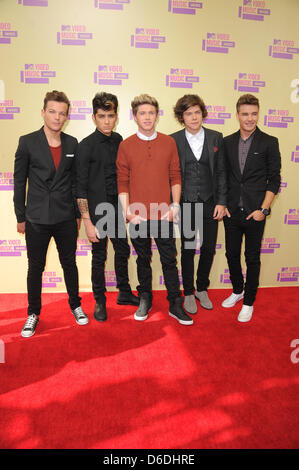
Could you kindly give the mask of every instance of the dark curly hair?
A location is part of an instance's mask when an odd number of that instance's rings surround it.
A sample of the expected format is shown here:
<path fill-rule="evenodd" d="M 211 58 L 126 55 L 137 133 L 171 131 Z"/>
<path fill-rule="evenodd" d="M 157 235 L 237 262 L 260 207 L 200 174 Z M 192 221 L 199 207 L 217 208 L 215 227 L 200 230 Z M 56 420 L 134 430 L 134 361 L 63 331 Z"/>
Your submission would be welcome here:
<path fill-rule="evenodd" d="M 197 106 L 197 104 L 200 108 L 202 113 L 203 119 L 207 117 L 208 113 L 203 100 L 197 95 L 193 94 L 187 94 L 185 95 L 179 99 L 174 107 L 174 113 L 175 117 L 178 121 L 180 124 L 184 124 L 183 113 L 189 108 L 193 106 Z"/>

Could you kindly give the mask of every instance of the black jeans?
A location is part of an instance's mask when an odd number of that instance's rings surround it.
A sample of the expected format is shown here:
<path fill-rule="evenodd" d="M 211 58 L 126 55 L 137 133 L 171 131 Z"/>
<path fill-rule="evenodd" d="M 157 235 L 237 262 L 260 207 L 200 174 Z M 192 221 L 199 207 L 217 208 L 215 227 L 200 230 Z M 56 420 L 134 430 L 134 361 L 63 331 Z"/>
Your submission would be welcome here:
<path fill-rule="evenodd" d="M 230 275 L 234 293 L 238 294 L 245 290 L 243 304 L 252 306 L 254 302 L 259 284 L 260 262 L 260 255 L 261 243 L 264 231 L 265 223 L 265 219 L 262 221 L 255 221 L 253 218 L 246 220 L 247 215 L 243 209 L 238 209 L 232 214 L 230 218 L 226 217 L 224 218 L 226 246 L 226 255 L 228 263 Z M 245 258 L 247 267 L 245 289 L 240 258 L 243 235 L 245 236 Z"/>
<path fill-rule="evenodd" d="M 76 262 L 76 254 L 78 230 L 76 220 L 70 220 L 55 224 L 37 224 L 26 221 L 25 237 L 26 239 L 28 263 L 27 287 L 28 295 L 28 314 L 40 315 L 41 304 L 42 274 L 44 270 L 46 261 L 46 257 L 50 239 L 54 237 L 58 252 L 61 265 L 63 269 L 65 282 L 69 298 L 69 303 L 72 310 L 81 305 L 81 299 L 78 294 L 78 272 Z"/>
<path fill-rule="evenodd" d="M 167 299 L 171 302 L 181 296 L 176 257 L 176 249 L 175 240 L 173 236 L 173 224 L 166 221 L 152 221 L 142 222 L 138 225 L 130 224 L 129 229 L 132 244 L 137 254 L 137 271 L 139 283 L 140 284 L 137 288 L 139 295 L 146 292 L 152 294 L 152 277 L 151 260 L 152 256 L 151 245 L 151 236 L 153 236 L 159 252 L 165 284 L 168 294 Z M 134 232 L 139 230 L 144 235 L 135 237 Z"/>
<path fill-rule="evenodd" d="M 192 295 L 194 292 L 194 263 L 196 239 L 196 235 L 198 230 L 200 231 L 200 225 L 198 222 L 198 213 L 195 217 L 196 203 L 194 202 L 184 203 L 183 209 L 181 206 L 181 261 L 184 295 Z M 209 276 L 215 253 L 216 244 L 218 229 L 218 221 L 213 219 L 213 214 L 215 206 L 214 201 L 211 199 L 206 202 L 202 203 L 202 232 L 200 236 L 203 242 L 200 248 L 200 253 L 197 270 L 196 285 L 197 291 L 206 291 L 210 283 Z M 184 209 L 185 211 L 188 203 L 191 213 L 191 229 L 194 233 L 193 237 L 189 237 L 184 234 Z"/>
<path fill-rule="evenodd" d="M 130 249 L 126 235 L 125 225 L 122 217 L 118 219 L 118 199 L 111 197 L 108 202 L 114 206 L 114 215 L 110 221 L 115 229 L 114 236 L 109 236 L 113 246 L 114 252 L 114 265 L 117 282 L 117 288 L 123 292 L 131 293 L 131 288 L 129 284 L 128 267 L 128 260 L 130 253 Z M 92 244 L 92 271 L 91 276 L 93 293 L 96 302 L 101 303 L 105 300 L 105 294 L 106 290 L 105 283 L 105 265 L 107 257 L 107 247 L 108 237 L 107 235 L 100 238 L 98 242 Z M 118 235 L 119 227 L 124 237 L 119 237 Z"/>

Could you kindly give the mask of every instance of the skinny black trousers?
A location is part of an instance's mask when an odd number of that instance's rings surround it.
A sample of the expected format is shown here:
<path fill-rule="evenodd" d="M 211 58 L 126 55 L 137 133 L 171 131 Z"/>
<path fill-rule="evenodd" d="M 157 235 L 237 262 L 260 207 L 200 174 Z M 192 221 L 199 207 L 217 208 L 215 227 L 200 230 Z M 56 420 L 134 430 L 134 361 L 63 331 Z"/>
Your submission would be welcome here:
<path fill-rule="evenodd" d="M 259 283 L 260 265 L 261 265 L 260 258 L 261 243 L 264 231 L 265 223 L 265 219 L 262 221 L 256 221 L 252 218 L 246 221 L 247 214 L 243 209 L 239 208 L 232 214 L 230 218 L 226 217 L 224 218 L 226 246 L 226 255 L 232 284 L 234 293 L 239 294 L 244 290 L 244 297 L 243 304 L 252 306 L 255 300 Z M 240 261 L 243 235 L 245 239 L 245 246 L 246 276 L 245 289 L 244 286 L 244 278 L 242 272 L 241 259 Z"/>
<path fill-rule="evenodd" d="M 51 238 L 54 238 L 58 252 L 60 262 L 63 269 L 65 283 L 69 298 L 69 303 L 72 310 L 81 305 L 81 299 L 78 293 L 78 271 L 76 263 L 76 254 L 78 230 L 76 220 L 73 219 L 55 224 L 37 224 L 26 221 L 25 236 L 26 240 L 28 264 L 27 284 L 28 298 L 28 314 L 40 315 L 41 305 L 42 275 L 45 267 L 47 251 Z"/>

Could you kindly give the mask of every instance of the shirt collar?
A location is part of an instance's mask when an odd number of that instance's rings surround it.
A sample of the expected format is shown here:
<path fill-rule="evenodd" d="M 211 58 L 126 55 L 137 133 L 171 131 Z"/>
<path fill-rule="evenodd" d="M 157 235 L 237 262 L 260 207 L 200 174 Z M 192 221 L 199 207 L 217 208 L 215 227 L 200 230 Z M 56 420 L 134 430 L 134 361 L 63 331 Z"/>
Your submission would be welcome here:
<path fill-rule="evenodd" d="M 186 128 L 185 130 L 185 134 L 187 139 L 194 140 L 198 140 L 203 138 L 204 134 L 204 129 L 202 126 L 201 129 L 195 134 L 191 134 Z"/>
<path fill-rule="evenodd" d="M 149 137 L 144 135 L 145 134 L 142 134 L 138 129 L 137 134 L 137 136 L 142 140 L 146 141 L 150 141 L 156 139 L 157 137 L 157 131 L 155 131 L 153 135 Z"/>

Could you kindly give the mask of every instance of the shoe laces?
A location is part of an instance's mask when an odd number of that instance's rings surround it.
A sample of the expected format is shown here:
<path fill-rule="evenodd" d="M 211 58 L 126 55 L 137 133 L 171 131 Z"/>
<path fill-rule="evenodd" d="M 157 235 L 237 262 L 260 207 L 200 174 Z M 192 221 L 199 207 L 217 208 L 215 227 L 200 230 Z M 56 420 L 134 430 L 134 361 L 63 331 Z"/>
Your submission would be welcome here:
<path fill-rule="evenodd" d="M 81 306 L 77 307 L 77 308 L 73 310 L 73 313 L 76 318 L 76 319 L 80 320 L 78 319 L 86 318 L 86 315 L 83 310 Z"/>
<path fill-rule="evenodd" d="M 24 328 L 25 329 L 31 329 L 37 324 L 38 320 L 37 316 L 33 314 L 31 315 L 29 315 L 28 318 L 25 323 Z"/>

